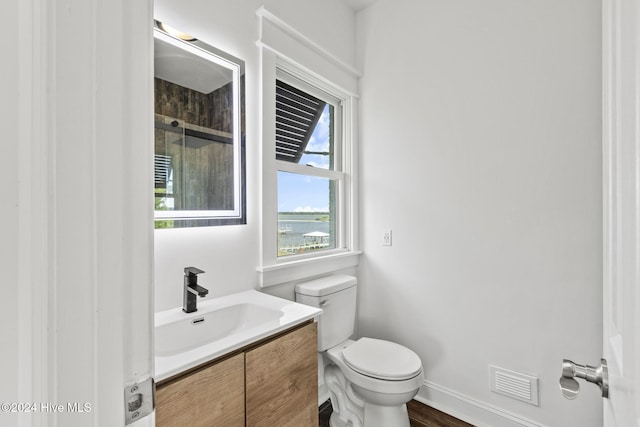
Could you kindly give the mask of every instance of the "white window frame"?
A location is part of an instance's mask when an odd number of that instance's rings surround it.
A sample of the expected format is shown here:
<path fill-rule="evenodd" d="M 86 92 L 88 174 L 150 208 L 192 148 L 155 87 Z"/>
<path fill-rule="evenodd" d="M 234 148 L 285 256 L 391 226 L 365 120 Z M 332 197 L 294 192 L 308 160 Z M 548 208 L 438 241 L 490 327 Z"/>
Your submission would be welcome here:
<path fill-rule="evenodd" d="M 357 97 L 321 76 L 287 59 L 268 51 L 263 51 L 262 66 L 262 118 L 263 146 L 262 260 L 262 264 L 258 269 L 260 287 L 266 287 L 356 266 L 359 260 L 356 220 L 357 216 L 356 189 L 357 157 L 355 139 L 356 108 Z M 335 179 L 338 184 L 336 190 L 336 248 L 280 257 L 277 254 L 277 177 L 278 171 Z M 341 108 L 334 110 L 334 119 L 337 125 L 334 131 L 340 147 L 335 147 L 334 170 L 315 168 L 275 159 L 275 88 L 276 78 Z"/>
<path fill-rule="evenodd" d="M 334 207 L 335 235 L 335 248 L 286 256 L 278 256 L 278 263 L 289 262 L 301 259 L 313 258 L 334 252 L 342 252 L 346 247 L 343 206 L 345 193 L 344 184 L 346 175 L 344 171 L 345 167 L 344 163 L 342 122 L 344 122 L 343 111 L 343 99 L 334 96 L 324 90 L 288 73 L 279 68 L 275 71 L 277 79 L 321 100 L 334 107 L 334 120 L 332 124 L 334 137 L 334 169 L 316 168 L 301 164 L 275 159 L 277 172 L 286 172 L 295 174 L 299 176 L 310 176 L 332 180 L 336 182 Z"/>

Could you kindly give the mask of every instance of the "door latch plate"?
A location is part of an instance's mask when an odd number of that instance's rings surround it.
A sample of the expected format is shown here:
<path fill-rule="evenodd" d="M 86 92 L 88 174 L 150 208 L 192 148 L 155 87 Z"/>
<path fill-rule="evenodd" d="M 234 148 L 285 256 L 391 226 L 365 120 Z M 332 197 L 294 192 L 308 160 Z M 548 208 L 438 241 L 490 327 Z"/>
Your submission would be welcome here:
<path fill-rule="evenodd" d="M 155 407 L 155 386 L 154 379 L 151 377 L 139 383 L 132 384 L 126 387 L 124 391 L 125 420 L 125 424 L 128 425 L 152 413 Z"/>

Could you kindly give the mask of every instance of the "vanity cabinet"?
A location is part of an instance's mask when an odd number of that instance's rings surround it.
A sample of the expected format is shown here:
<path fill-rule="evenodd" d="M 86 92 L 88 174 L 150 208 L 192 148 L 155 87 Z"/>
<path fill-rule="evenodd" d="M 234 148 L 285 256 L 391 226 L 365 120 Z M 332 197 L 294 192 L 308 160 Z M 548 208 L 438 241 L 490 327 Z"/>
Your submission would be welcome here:
<path fill-rule="evenodd" d="M 310 322 L 250 345 L 221 360 L 210 362 L 185 374 L 159 383 L 156 392 L 156 425 L 160 427 L 185 426 L 193 427 L 206 426 L 252 426 L 277 426 L 316 427 L 318 423 L 318 404 L 317 323 Z"/>
<path fill-rule="evenodd" d="M 156 396 L 156 426 L 188 426 L 192 427 L 219 426 L 239 427 L 244 426 L 245 417 L 244 412 L 245 385 L 244 380 L 244 354 L 241 353 L 224 360 L 197 370 L 188 375 L 169 382 L 157 387 Z"/>
<path fill-rule="evenodd" d="M 293 332 L 249 350 L 245 353 L 246 373 L 246 427 L 301 426 L 318 426 L 318 395 L 317 338 L 316 323 L 312 323 Z"/>

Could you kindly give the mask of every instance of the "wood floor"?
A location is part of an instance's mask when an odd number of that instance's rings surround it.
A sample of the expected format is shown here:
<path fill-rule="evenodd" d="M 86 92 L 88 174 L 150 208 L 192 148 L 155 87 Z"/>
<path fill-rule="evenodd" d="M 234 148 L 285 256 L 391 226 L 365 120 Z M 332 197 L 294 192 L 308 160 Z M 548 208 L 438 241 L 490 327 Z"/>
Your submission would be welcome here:
<path fill-rule="evenodd" d="M 407 404 L 410 420 L 411 427 L 473 427 L 472 425 L 444 413 L 414 400 Z M 329 401 L 328 401 L 320 407 L 319 418 L 319 427 L 329 427 L 329 420 L 332 409 Z"/>
<path fill-rule="evenodd" d="M 407 405 L 411 423 L 411 427 L 473 427 L 472 425 L 451 416 L 414 400 L 412 400 Z"/>

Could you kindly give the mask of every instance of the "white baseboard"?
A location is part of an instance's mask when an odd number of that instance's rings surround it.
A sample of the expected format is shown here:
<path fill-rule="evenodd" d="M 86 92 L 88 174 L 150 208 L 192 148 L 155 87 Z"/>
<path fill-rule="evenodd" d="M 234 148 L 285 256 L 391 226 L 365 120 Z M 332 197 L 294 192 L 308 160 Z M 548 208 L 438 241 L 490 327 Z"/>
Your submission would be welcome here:
<path fill-rule="evenodd" d="M 451 390 L 429 381 L 425 381 L 417 396 L 413 399 L 439 410 L 459 419 L 472 424 L 477 427 L 547 427 L 543 425 L 499 408 L 477 400 L 458 392 Z"/>

